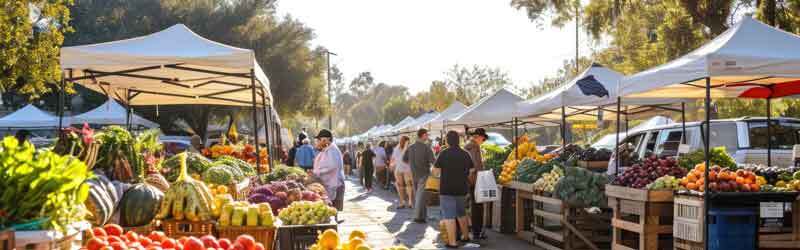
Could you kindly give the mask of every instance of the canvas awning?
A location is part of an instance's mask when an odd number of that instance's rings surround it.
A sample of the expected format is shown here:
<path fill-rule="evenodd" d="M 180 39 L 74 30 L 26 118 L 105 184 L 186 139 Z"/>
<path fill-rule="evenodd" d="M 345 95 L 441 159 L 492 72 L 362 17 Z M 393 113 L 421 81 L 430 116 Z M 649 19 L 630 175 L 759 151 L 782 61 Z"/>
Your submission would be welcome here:
<path fill-rule="evenodd" d="M 395 134 L 400 132 L 401 129 L 414 122 L 416 122 L 414 118 L 410 116 L 408 116 L 393 126 L 391 126 L 383 130 L 380 134 L 380 136 L 386 136 Z"/>
<path fill-rule="evenodd" d="M 624 78 L 619 85 L 624 104 L 628 98 L 662 98 L 667 97 L 690 98 L 705 98 L 706 78 L 710 81 L 712 98 L 739 97 L 749 89 L 770 89 L 772 85 L 792 83 L 800 84 L 800 37 L 770 26 L 748 17 L 743 17 L 741 21 L 706 44 L 684 56 L 659 66 Z"/>
<path fill-rule="evenodd" d="M 61 66 L 67 73 L 67 80 L 76 82 L 98 92 L 103 93 L 126 104 L 137 105 L 200 104 L 247 106 L 253 105 L 252 91 L 254 84 L 258 95 L 255 100 L 257 106 L 270 105 L 272 101 L 268 79 L 256 61 L 254 51 L 247 49 L 237 48 L 209 40 L 198 35 L 182 24 L 176 24 L 166 29 L 149 35 L 111 42 L 67 47 L 61 49 Z"/>
<path fill-rule="evenodd" d="M 86 123 L 90 124 L 107 125 L 123 125 L 127 124 L 127 109 L 112 99 L 108 101 L 96 108 L 85 113 L 70 117 L 69 120 L 70 124 L 78 124 L 78 125 Z M 143 118 L 135 114 L 131 114 L 130 123 L 132 127 L 137 127 L 156 128 L 160 126 L 158 124 Z"/>
<path fill-rule="evenodd" d="M 455 117 L 446 121 L 446 126 L 456 125 L 474 127 L 500 126 L 507 125 L 513 120 L 515 107 L 519 102 L 523 101 L 523 98 L 505 89 L 501 89 L 490 95 L 485 97 L 480 100 L 465 110 Z M 554 126 L 552 123 L 547 126 Z"/>
<path fill-rule="evenodd" d="M 409 124 L 403 128 L 400 129 L 399 133 L 409 133 L 414 132 L 419 129 L 421 128 L 425 128 L 425 125 L 432 120 L 436 118 L 439 114 L 438 112 L 433 111 L 424 114 L 417 117 L 413 123 Z"/>
<path fill-rule="evenodd" d="M 22 108 L 12 113 L 0 118 L 0 128 L 54 128 L 58 127 L 58 117 L 41 110 L 30 103 Z"/>

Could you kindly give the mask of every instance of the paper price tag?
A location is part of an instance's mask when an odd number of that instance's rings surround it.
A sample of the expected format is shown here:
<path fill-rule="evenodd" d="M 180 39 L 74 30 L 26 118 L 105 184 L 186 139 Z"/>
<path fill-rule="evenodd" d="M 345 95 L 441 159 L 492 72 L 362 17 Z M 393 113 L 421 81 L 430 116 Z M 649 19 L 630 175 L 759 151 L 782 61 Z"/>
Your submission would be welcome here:
<path fill-rule="evenodd" d="M 690 145 L 686 144 L 680 144 L 678 147 L 678 154 L 685 154 L 690 152 Z"/>
<path fill-rule="evenodd" d="M 784 212 L 784 204 L 780 202 L 761 202 L 760 205 L 760 217 L 763 218 L 783 218 Z"/>

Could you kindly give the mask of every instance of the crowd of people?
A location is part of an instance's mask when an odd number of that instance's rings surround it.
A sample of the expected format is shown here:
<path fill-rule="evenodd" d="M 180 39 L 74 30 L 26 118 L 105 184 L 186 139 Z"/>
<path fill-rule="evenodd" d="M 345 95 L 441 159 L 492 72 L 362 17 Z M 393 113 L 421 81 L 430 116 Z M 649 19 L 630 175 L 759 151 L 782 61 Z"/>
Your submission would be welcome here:
<path fill-rule="evenodd" d="M 356 176 L 367 193 L 373 192 L 375 186 L 394 191 L 398 194 L 396 209 L 413 209 L 413 222 L 427 224 L 428 220 L 428 206 L 431 195 L 438 194 L 441 211 L 441 221 L 448 233 L 446 247 L 458 248 L 457 241 L 466 242 L 485 239 L 483 228 L 483 205 L 475 202 L 473 197 L 477 172 L 483 170 L 480 146 L 489 138 L 484 129 L 478 128 L 468 133 L 469 138 L 462 148 L 461 135 L 455 131 L 448 131 L 442 143 L 432 141 L 429 132 L 425 129 L 418 130 L 414 141 L 408 136 L 400 136 L 397 141 L 385 141 L 361 143 L 354 145 L 334 145 L 332 132 L 322 129 L 315 138 L 314 147 L 305 131 L 300 132 L 294 146 L 289 151 L 285 164 L 302 168 L 319 180 L 325 187 L 335 206 L 341 211 L 343 204 L 344 182 L 346 176 Z M 438 191 L 434 193 L 425 189 L 429 178 L 440 179 Z"/>

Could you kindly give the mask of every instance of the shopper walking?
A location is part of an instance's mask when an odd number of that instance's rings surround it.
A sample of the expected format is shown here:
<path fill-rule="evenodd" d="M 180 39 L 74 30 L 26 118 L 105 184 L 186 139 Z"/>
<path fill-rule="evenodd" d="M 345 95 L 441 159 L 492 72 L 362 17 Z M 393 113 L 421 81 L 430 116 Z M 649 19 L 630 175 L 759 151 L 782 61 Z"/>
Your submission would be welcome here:
<path fill-rule="evenodd" d="M 374 166 L 374 159 L 376 155 L 372 150 L 372 144 L 367 142 L 367 145 L 361 153 L 359 161 L 359 165 L 362 169 L 362 173 L 361 178 L 363 184 L 367 192 L 372 192 L 372 186 Z"/>
<path fill-rule="evenodd" d="M 474 192 L 475 194 L 476 172 L 483 170 L 483 163 L 481 153 L 481 146 L 488 138 L 488 136 L 483 128 L 476 128 L 471 134 L 471 138 L 464 148 L 471 158 L 474 171 L 473 170 L 469 176 L 470 191 L 469 189 L 470 199 L 471 226 L 473 239 L 485 239 L 485 235 L 483 232 L 483 204 L 477 203 L 475 201 Z"/>
<path fill-rule="evenodd" d="M 314 148 L 310 144 L 309 139 L 304 139 L 301 146 L 297 150 L 295 158 L 298 166 L 302 168 L 303 170 L 307 171 L 312 170 L 316 153 Z"/>
<path fill-rule="evenodd" d="M 430 169 L 434 161 L 434 155 L 429 144 L 428 146 L 429 135 L 427 129 L 419 129 L 417 132 L 417 139 L 406 151 L 403 157 L 403 161 L 409 164 L 411 168 L 413 179 L 413 184 L 415 192 L 414 215 L 414 222 L 421 223 L 427 223 L 427 211 L 428 195 L 425 189 L 425 183 L 430 173 Z"/>
<path fill-rule="evenodd" d="M 395 183 L 399 198 L 397 209 L 408 208 L 412 208 L 413 206 L 414 195 L 413 188 L 413 177 L 410 165 L 402 160 L 404 154 L 408 147 L 409 137 L 405 136 L 402 136 L 397 146 L 393 151 L 391 159 L 390 166 L 394 169 Z"/>
<path fill-rule="evenodd" d="M 448 147 L 441 152 L 434 165 L 433 174 L 440 173 L 441 178 L 439 194 L 442 216 L 442 220 L 446 227 L 447 235 L 446 248 L 457 248 L 456 237 L 456 222 L 457 220 L 460 232 L 468 232 L 468 219 L 466 215 L 465 203 L 466 197 L 469 191 L 469 174 L 474 173 L 473 162 L 469 154 L 459 146 L 459 134 L 454 131 L 449 131 L 446 136 L 446 140 Z M 460 241 L 469 241 L 470 239 L 467 233 L 462 233 Z"/>
<path fill-rule="evenodd" d="M 387 165 L 388 159 L 385 151 L 385 147 L 386 141 L 382 141 L 376 146 L 372 150 L 375 155 L 373 160 L 373 164 L 375 171 L 375 176 L 377 180 L 379 185 L 385 186 L 386 182 L 386 177 Z"/>
<path fill-rule="evenodd" d="M 313 165 L 313 174 L 320 180 L 325 188 L 328 195 L 334 206 L 337 210 L 341 211 L 343 207 L 344 186 L 343 159 L 342 154 L 338 147 L 332 143 L 333 139 L 332 133 L 325 129 L 321 129 L 316 137 L 317 141 L 317 147 L 321 149 L 318 155 L 315 157 Z"/>
<path fill-rule="evenodd" d="M 390 141 L 386 141 L 384 146 L 384 150 L 386 154 L 387 160 L 387 171 L 385 171 L 384 177 L 385 181 L 384 185 L 384 189 L 389 190 L 392 185 L 393 185 L 394 181 L 394 174 L 395 170 L 391 164 L 390 164 L 394 151 L 395 145 L 394 143 Z"/>

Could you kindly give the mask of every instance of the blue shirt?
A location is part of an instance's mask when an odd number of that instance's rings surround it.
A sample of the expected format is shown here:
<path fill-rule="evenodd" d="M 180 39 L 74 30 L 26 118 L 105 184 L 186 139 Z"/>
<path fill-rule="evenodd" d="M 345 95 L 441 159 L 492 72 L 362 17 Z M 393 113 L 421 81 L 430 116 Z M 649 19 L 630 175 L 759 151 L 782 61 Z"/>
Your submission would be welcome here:
<path fill-rule="evenodd" d="M 296 153 L 296 160 L 299 166 L 306 167 L 312 167 L 316 153 L 313 147 L 307 144 L 303 144 L 300 148 L 299 147 Z"/>

